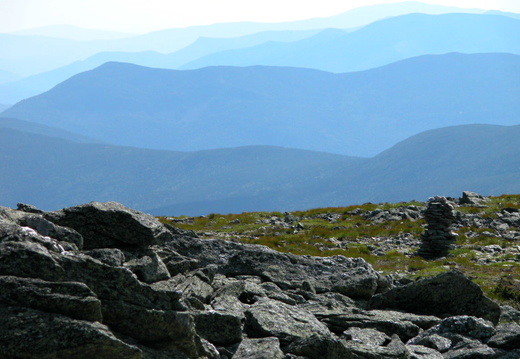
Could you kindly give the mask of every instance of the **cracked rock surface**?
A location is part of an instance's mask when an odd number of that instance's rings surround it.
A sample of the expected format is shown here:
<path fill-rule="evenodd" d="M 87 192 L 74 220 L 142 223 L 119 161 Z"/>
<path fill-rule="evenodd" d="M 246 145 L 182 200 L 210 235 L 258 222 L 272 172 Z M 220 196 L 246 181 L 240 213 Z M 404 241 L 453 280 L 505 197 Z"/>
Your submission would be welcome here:
<path fill-rule="evenodd" d="M 45 212 L 28 205 L 20 205 L 18 210 L 0 207 L 0 358 L 171 358 L 175 359 L 316 358 L 518 358 L 520 330 L 517 313 L 511 308 L 505 313 L 460 271 L 449 271 L 434 277 L 396 286 L 384 278 L 362 259 L 339 256 L 324 258 L 280 253 L 259 245 L 250 245 L 218 239 L 201 239 L 188 232 L 162 224 L 155 218 L 113 202 L 101 203 L 94 202 L 53 212 Z M 404 216 L 417 216 L 418 210 L 408 208 Z M 506 323 L 498 323 L 502 313 L 512 320 Z M 508 212 L 503 217 L 513 221 L 517 218 Z"/>

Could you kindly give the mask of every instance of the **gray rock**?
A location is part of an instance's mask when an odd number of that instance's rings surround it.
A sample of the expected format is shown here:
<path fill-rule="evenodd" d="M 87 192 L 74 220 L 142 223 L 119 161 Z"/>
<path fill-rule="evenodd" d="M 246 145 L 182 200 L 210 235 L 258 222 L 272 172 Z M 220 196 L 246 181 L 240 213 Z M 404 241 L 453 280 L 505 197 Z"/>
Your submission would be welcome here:
<path fill-rule="evenodd" d="M 405 341 L 418 335 L 422 330 L 418 325 L 406 320 L 400 320 L 397 318 L 393 318 L 391 312 L 385 315 L 382 311 L 377 314 L 361 311 L 362 312 L 346 313 L 339 315 L 333 315 L 319 319 L 327 325 L 330 330 L 336 333 L 340 333 L 350 328 L 373 328 L 390 336 L 396 334 L 403 340 Z"/>
<path fill-rule="evenodd" d="M 186 257 L 179 254 L 174 251 L 168 250 L 164 250 L 163 248 L 159 248 L 157 251 L 161 257 L 167 268 L 171 276 L 174 276 L 178 274 L 184 274 L 191 271 L 195 269 L 200 265 L 198 260 Z"/>
<path fill-rule="evenodd" d="M 49 250 L 58 253 L 66 252 L 65 250 L 58 240 L 50 237 L 42 235 L 32 228 L 25 226 L 21 226 L 15 222 L 0 218 L 0 242 L 30 242 L 37 243 Z"/>
<path fill-rule="evenodd" d="M 420 345 L 407 345 L 407 348 L 410 353 L 410 359 L 443 359 L 443 355 L 436 350 L 429 347 L 424 346 Z"/>
<path fill-rule="evenodd" d="M 19 203 L 17 204 L 17 208 L 20 212 L 21 211 L 29 213 L 42 213 L 45 212 L 41 210 L 36 207 L 36 206 L 28 204 Z"/>
<path fill-rule="evenodd" d="M 392 281 L 379 275 L 363 260 L 342 257 L 318 258 L 279 253 L 264 247 L 217 240 L 203 240 L 162 224 L 146 215 L 113 203 L 92 203 L 54 212 L 27 212 L 0 207 L 0 315 L 0 321 L 10 321 L 7 335 L 0 326 L 0 357 L 19 357 L 12 352 L 17 347 L 24 352 L 20 357 L 37 358 L 99 357 L 104 358 L 184 359 L 279 358 L 291 359 L 384 358 L 439 358 L 440 353 L 455 358 L 514 358 L 518 338 L 516 326 L 499 326 L 495 334 L 493 324 L 476 317 L 455 317 L 447 310 L 459 306 L 468 314 L 480 306 L 480 311 L 497 319 L 501 309 L 489 305 L 461 273 L 452 273 L 391 288 Z M 426 312 L 376 309 L 381 295 L 385 300 L 408 303 L 429 296 L 420 306 L 426 307 Z M 373 214 L 375 218 L 414 218 L 418 210 L 403 217 L 397 209 Z M 489 228 L 501 228 L 507 213 L 495 220 L 478 219 Z M 85 252 L 69 236 L 85 239 Z M 57 334 L 63 336 L 65 344 L 56 343 Z M 35 349 L 28 346 L 36 332 Z M 368 310 L 368 299 L 373 296 L 372 309 Z M 470 216 L 458 216 L 460 220 L 471 221 Z M 288 225 L 277 216 L 272 221 Z M 74 226 L 60 222 L 66 219 Z M 507 320 L 507 309 L 501 319 Z M 407 346 L 401 341 L 411 339 Z M 10 343 L 4 348 L 2 340 Z"/>
<path fill-rule="evenodd" d="M 285 355 L 280 348 L 280 343 L 277 337 L 268 337 L 266 338 L 246 338 L 241 342 L 233 356 L 233 359 L 284 359 Z"/>
<path fill-rule="evenodd" d="M 352 312 L 357 306 L 355 302 L 348 297 L 338 293 L 329 292 L 329 293 L 316 294 L 300 305 L 303 308 L 309 311 L 319 318 L 323 318 L 335 315 L 341 315 L 347 312 Z"/>
<path fill-rule="evenodd" d="M 39 278 L 49 281 L 68 281 L 83 282 L 101 299 L 110 299 L 127 300 L 146 307 L 153 307 L 161 304 L 169 308 L 176 307 L 178 298 L 159 293 L 140 283 L 134 275 L 126 269 L 119 267 L 111 267 L 84 255 L 75 255 L 71 253 L 60 253 L 50 242 L 48 246 L 51 250 L 38 243 L 31 242 L 34 240 L 41 241 L 43 237 L 32 230 L 24 230 L 25 227 L 20 227 L 16 238 L 21 241 L 1 241 L 0 246 L 0 275 L 11 275 L 21 277 L 28 277 Z"/>
<path fill-rule="evenodd" d="M 85 284 L 76 282 L 50 282 L 37 279 L 24 278 L 8 276 L 0 276 L 0 305 L 7 306 L 17 306 L 31 308 L 51 313 L 62 314 L 77 319 L 91 321 L 102 321 L 101 307 L 101 303 L 96 296 Z"/>
<path fill-rule="evenodd" d="M 459 199 L 459 203 L 462 205 L 466 205 L 481 206 L 488 202 L 488 199 L 474 192 L 468 191 L 464 191 Z"/>
<path fill-rule="evenodd" d="M 101 248 L 97 249 L 92 249 L 83 253 L 87 255 L 102 262 L 103 263 L 112 266 L 123 266 L 125 259 L 125 255 L 120 249 L 116 248 Z"/>
<path fill-rule="evenodd" d="M 483 344 L 478 343 L 472 345 L 455 348 L 443 354 L 444 359 L 482 359 L 493 358 L 493 359 L 498 357 L 498 352 L 491 348 Z"/>
<path fill-rule="evenodd" d="M 436 333 L 441 335 L 445 333 L 454 333 L 462 335 L 466 337 L 477 339 L 485 339 L 491 337 L 496 331 L 492 323 L 483 319 L 469 316 L 457 316 L 444 319 L 439 324 L 424 333 Z"/>
<path fill-rule="evenodd" d="M 141 350 L 120 340 L 113 335 L 106 326 L 97 322 L 91 322 L 79 320 L 75 320 L 65 316 L 53 313 L 47 313 L 32 309 L 16 307 L 0 307 L 0 358 L 49 358 L 63 359 L 67 358 L 88 359 L 94 358 L 105 359 L 138 359 L 142 358 Z"/>
<path fill-rule="evenodd" d="M 432 333 L 430 334 L 423 334 L 417 337 L 411 339 L 407 344 L 424 346 L 435 350 L 442 353 L 448 351 L 452 344 L 451 340 L 440 335 Z"/>
<path fill-rule="evenodd" d="M 59 241 L 66 242 L 73 244 L 79 249 L 83 249 L 83 239 L 81 235 L 76 231 L 70 228 L 65 227 L 57 225 L 51 222 L 46 219 L 40 214 L 28 214 L 19 221 L 20 225 L 29 227 L 34 229 L 40 234 L 44 236 L 49 236 Z"/>
<path fill-rule="evenodd" d="M 216 291 L 214 296 L 215 298 L 220 296 L 227 295 L 231 296 L 237 299 L 241 302 L 245 304 L 252 304 L 262 297 L 267 297 L 266 291 L 262 286 L 258 284 L 253 281 L 247 280 L 233 280 L 228 283 L 220 288 Z"/>
<path fill-rule="evenodd" d="M 505 305 L 501 307 L 501 311 L 500 322 L 502 323 L 509 322 L 513 322 L 520 323 L 520 311 L 516 309 L 509 305 Z"/>
<path fill-rule="evenodd" d="M 48 220 L 56 224 L 74 229 L 82 235 L 85 249 L 104 248 L 122 246 L 143 246 L 163 243 L 166 240 L 171 238 L 170 232 L 154 217 L 126 207 L 116 202 L 92 202 L 87 204 L 63 209 L 58 211 L 45 213 L 44 217 Z"/>
<path fill-rule="evenodd" d="M 443 317 L 457 315 L 468 315 L 475 316 L 490 320 L 493 324 L 497 324 L 500 316 L 500 308 L 498 304 L 484 296 L 481 288 L 466 277 L 460 271 L 452 270 L 431 278 L 423 279 L 404 286 L 394 288 L 385 293 L 375 295 L 370 300 L 369 304 L 371 308 L 387 309 L 391 308 L 419 314 L 428 314 Z"/>
<path fill-rule="evenodd" d="M 299 338 L 294 341 L 284 348 L 284 351 L 293 355 L 287 357 L 294 358 L 329 359 L 336 359 L 343 358 L 347 359 L 354 358 L 368 358 L 368 356 L 357 356 L 351 348 L 348 348 L 344 341 L 338 339 L 333 337 L 327 336 L 312 335 L 308 337 Z"/>
<path fill-rule="evenodd" d="M 248 307 L 248 305 L 241 303 L 236 297 L 229 295 L 219 295 L 211 300 L 211 305 L 212 309 L 222 312 L 226 312 L 245 318 L 244 314 L 243 314 Z"/>
<path fill-rule="evenodd" d="M 26 213 L 6 207 L 0 206 L 0 220 L 8 221 L 9 222 L 13 223 L 17 223 L 22 219 L 25 217 Z"/>
<path fill-rule="evenodd" d="M 135 305 L 120 301 L 103 301 L 103 312 L 104 322 L 118 332 L 133 338 L 140 343 L 153 348 L 176 349 L 182 352 L 190 358 L 196 358 L 205 355 L 205 350 L 200 338 L 196 332 L 193 318 L 190 313 L 167 310 L 148 309 Z"/>
<path fill-rule="evenodd" d="M 227 313 L 223 313 L 215 311 L 209 311 L 205 312 L 191 312 L 194 321 L 197 334 L 217 346 L 228 346 L 241 341 L 242 339 L 242 317 Z"/>
<path fill-rule="evenodd" d="M 488 340 L 487 344 L 492 347 L 504 349 L 520 349 L 520 325 L 513 323 L 507 323 L 496 326 L 496 333 Z"/>
<path fill-rule="evenodd" d="M 161 283 L 168 282 L 168 286 L 173 287 L 182 292 L 184 298 L 194 298 L 203 303 L 208 304 L 210 303 L 210 300 L 214 292 L 212 285 L 208 282 L 207 278 L 202 277 L 196 274 L 199 272 L 192 272 L 191 274 L 185 275 L 180 274 L 174 277 L 167 281 L 164 281 Z"/>
<path fill-rule="evenodd" d="M 466 316 L 457 316 L 444 319 L 437 325 L 425 331 L 416 337 L 407 342 L 408 344 L 415 345 L 424 345 L 436 349 L 441 352 L 451 355 L 456 355 L 451 352 L 462 353 L 467 353 L 461 349 L 476 348 L 477 353 L 482 350 L 481 341 L 488 339 L 495 333 L 495 329 L 492 323 L 481 318 Z M 492 352 L 485 348 L 484 352 Z M 444 342 L 439 336 L 445 338 Z"/>
<path fill-rule="evenodd" d="M 295 340 L 308 337 L 315 335 L 326 337 L 332 336 L 325 325 L 321 323 L 309 312 L 305 310 L 272 300 L 265 299 L 259 301 L 254 304 L 245 312 L 246 320 L 246 325 L 245 330 L 249 337 L 269 337 L 274 336 L 278 337 L 282 345 L 286 345 Z"/>
<path fill-rule="evenodd" d="M 60 281 L 65 279 L 65 271 L 60 265 L 57 260 L 46 247 L 38 243 L 27 241 L 5 241 L 0 243 L 0 275 L 9 275 L 21 277 L 26 277 L 39 278 L 51 281 Z"/>
<path fill-rule="evenodd" d="M 345 342 L 345 345 L 350 355 L 344 358 L 352 358 L 387 359 L 391 358 L 402 359 L 406 359 L 410 358 L 410 353 L 408 349 L 397 336 L 393 336 L 391 342 L 386 346 L 372 346 L 350 341 Z"/>
<path fill-rule="evenodd" d="M 64 272 L 63 276 L 66 280 L 83 282 L 95 293 L 102 302 L 106 300 L 124 301 L 138 305 L 147 308 L 151 308 L 169 310 L 179 310 L 185 308 L 179 301 L 181 296 L 180 292 L 157 290 L 148 285 L 139 281 L 135 275 L 129 270 L 123 267 L 113 267 L 100 262 L 85 255 L 70 255 L 61 257 L 59 263 Z"/>
<path fill-rule="evenodd" d="M 377 346 L 383 346 L 387 344 L 391 341 L 391 338 L 387 335 L 377 330 L 369 328 L 361 328 L 353 327 L 343 331 L 342 338 L 364 344 L 368 345 Z"/>
<path fill-rule="evenodd" d="M 202 267 L 214 263 L 218 266 L 218 272 L 227 276 L 249 275 L 261 277 L 263 281 L 273 282 L 283 290 L 292 289 L 302 289 L 311 286 L 319 293 L 330 292 L 337 292 L 355 298 L 370 298 L 376 291 L 380 275 L 366 262 L 360 258 L 349 258 L 338 256 L 323 258 L 280 253 L 263 246 L 244 244 L 219 240 L 187 239 L 178 238 L 175 241 L 167 242 L 167 247 L 187 257 L 197 259 Z"/>
<path fill-rule="evenodd" d="M 128 261 L 124 263 L 124 266 L 129 269 L 142 281 L 146 283 L 152 283 L 168 279 L 170 278 L 170 274 L 166 266 L 157 253 L 150 249 L 147 250 L 136 252 L 129 254 L 129 252 L 125 253 L 125 257 Z"/>

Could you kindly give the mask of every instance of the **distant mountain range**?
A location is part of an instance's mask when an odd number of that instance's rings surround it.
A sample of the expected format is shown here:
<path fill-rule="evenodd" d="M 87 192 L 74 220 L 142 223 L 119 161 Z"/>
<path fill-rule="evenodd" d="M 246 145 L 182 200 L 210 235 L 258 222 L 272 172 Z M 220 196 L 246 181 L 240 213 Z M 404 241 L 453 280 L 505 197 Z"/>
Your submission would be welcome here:
<path fill-rule="evenodd" d="M 164 53 L 170 53 L 178 50 L 192 43 L 200 37 L 230 38 L 268 31 L 303 30 L 331 28 L 352 28 L 362 26 L 385 17 L 394 16 L 415 12 L 436 14 L 454 12 L 484 13 L 479 9 L 466 9 L 426 4 L 418 2 L 409 1 L 400 3 L 369 6 L 352 10 L 342 14 L 326 18 L 280 23 L 257 23 L 249 22 L 225 23 L 203 26 L 196 26 L 185 28 L 175 28 L 157 31 L 146 34 L 123 38 L 100 36 L 99 31 L 91 30 L 89 38 L 88 31 L 82 30 L 80 36 L 81 40 L 76 40 L 81 29 L 67 30 L 68 34 L 60 35 L 56 32 L 56 28 L 42 28 L 21 32 L 29 35 L 13 34 L 0 34 L 0 46 L 2 53 L 0 60 L 0 70 L 6 70 L 23 76 L 27 76 L 57 68 L 85 58 L 104 51 L 121 51 L 130 52 L 153 51 Z"/>
<path fill-rule="evenodd" d="M 188 69 L 219 65 L 240 66 L 258 65 L 303 67 L 335 72 L 344 72 L 364 70 L 388 64 L 400 60 L 426 54 L 442 54 L 452 52 L 473 53 L 500 52 L 520 54 L 520 20 L 509 17 L 494 15 L 456 14 L 430 15 L 423 14 L 410 14 L 377 21 L 349 34 L 338 31 L 321 33 L 309 38 L 286 44 L 269 42 L 252 47 L 211 54 L 180 67 L 182 69 Z"/>
<path fill-rule="evenodd" d="M 104 201 L 113 200 L 158 215 L 192 215 L 267 210 L 292 210 L 328 206 L 344 206 L 355 203 L 412 200 L 424 200 L 433 194 L 457 196 L 464 190 L 472 190 L 487 195 L 520 192 L 520 126 L 465 125 L 428 131 L 412 137 L 373 158 L 366 159 L 276 147 L 256 146 L 183 153 L 81 143 L 61 138 L 51 137 L 10 128 L 0 127 L 0 205 L 13 207 L 19 202 L 29 203 L 50 210 L 95 200 Z"/>
<path fill-rule="evenodd" d="M 117 145 L 184 151 L 252 145 L 273 145 L 357 156 L 373 156 L 406 138 L 422 131 L 451 125 L 479 123 L 509 125 L 518 124 L 520 108 L 520 56 L 508 54 L 469 54 L 452 54 L 421 56 L 363 72 L 337 74 L 301 68 L 273 67 L 212 67 L 191 71 L 161 70 L 120 63 L 108 63 L 95 69 L 75 76 L 43 94 L 23 101 L 3 112 L 0 116 L 26 120 L 58 128 Z"/>
<path fill-rule="evenodd" d="M 218 38 L 219 31 L 210 32 L 205 28 L 192 28 L 155 33 L 140 37 L 109 41 L 88 41 L 76 42 L 57 38 L 4 35 L 0 35 L 0 44 L 10 51 L 0 59 L 0 67 L 11 70 L 11 75 L 3 81 L 0 72 L 0 103 L 13 104 L 21 100 L 48 90 L 59 83 L 78 73 L 89 70 L 109 61 L 127 62 L 150 67 L 191 69 L 217 65 L 243 66 L 258 65 L 304 67 L 336 72 L 348 72 L 368 69 L 411 57 L 427 54 L 441 54 L 450 52 L 479 53 L 499 52 L 520 54 L 520 20 L 511 16 L 459 13 L 429 15 L 416 13 L 386 18 L 355 30 L 344 31 L 345 24 L 356 24 L 354 15 L 360 12 L 365 14 L 356 20 L 381 17 L 385 8 L 391 14 L 400 14 L 415 8 L 432 13 L 446 12 L 448 8 L 428 7 L 421 3 L 383 4 L 369 12 L 372 7 L 363 8 L 330 18 L 310 20 L 302 22 L 270 25 L 274 30 L 251 33 L 254 29 L 244 30 L 250 25 L 242 24 L 244 29 L 240 30 L 240 24 L 226 25 L 238 29 L 233 37 L 228 33 L 221 33 L 224 37 Z M 38 61 L 32 70 L 38 67 L 38 72 L 44 71 L 45 66 L 58 68 L 14 81 L 16 68 L 30 66 L 36 57 Z M 167 54 L 159 45 L 165 43 L 172 44 L 172 38 L 185 43 L 186 47 Z M 144 37 L 143 46 L 132 45 L 134 40 L 140 43 Z M 53 57 L 60 62 L 50 66 L 47 61 L 53 62 Z M 13 67 L 8 65 L 12 56 Z M 192 43 L 183 39 L 192 38 Z"/>
<path fill-rule="evenodd" d="M 269 41 L 285 42 L 299 40 L 314 35 L 322 30 L 302 30 L 300 31 L 273 31 L 257 33 L 241 37 L 229 38 L 198 38 L 195 42 L 180 50 L 169 54 L 164 54 L 154 51 L 128 52 L 117 52 L 113 51 L 101 52 L 91 56 L 84 60 L 74 62 L 68 65 L 49 71 L 19 79 L 10 73 L 0 74 L 0 102 L 14 104 L 23 99 L 34 96 L 49 90 L 59 83 L 79 73 L 93 69 L 107 62 L 115 61 L 131 63 L 143 66 L 174 69 L 186 63 L 211 53 L 255 45 Z"/>
<path fill-rule="evenodd" d="M 231 23 L 162 30 L 137 36 L 67 27 L 48 27 L 0 36 L 0 205 L 12 206 L 21 201 L 49 210 L 92 201 L 118 201 L 130 207 L 161 215 L 192 215 L 264 210 L 279 211 L 386 201 L 422 200 L 434 194 L 456 196 L 466 189 L 488 195 L 520 192 L 520 14 L 456 8 L 407 1 L 359 8 L 336 16 L 283 23 Z"/>

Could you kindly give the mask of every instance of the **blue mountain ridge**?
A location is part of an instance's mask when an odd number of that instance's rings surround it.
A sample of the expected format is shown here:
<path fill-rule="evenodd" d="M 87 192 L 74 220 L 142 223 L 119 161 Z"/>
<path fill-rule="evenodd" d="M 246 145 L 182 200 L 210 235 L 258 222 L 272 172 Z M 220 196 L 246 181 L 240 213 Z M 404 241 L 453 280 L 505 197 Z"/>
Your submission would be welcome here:
<path fill-rule="evenodd" d="M 237 213 L 245 211 L 280 211 L 348 205 L 369 202 L 392 202 L 415 199 L 424 200 L 433 194 L 456 196 L 466 189 L 489 195 L 520 192 L 520 126 L 462 125 L 423 132 L 408 139 L 372 158 L 359 158 L 309 151 L 268 146 L 254 146 L 190 152 L 159 151 L 107 145 L 81 143 L 0 126 L 0 205 L 13 207 L 17 202 L 30 203 L 48 211 L 90 201 L 116 201 L 158 215 L 202 215 L 210 213 Z"/>
<path fill-rule="evenodd" d="M 282 146 L 365 157 L 374 155 L 402 140 L 425 130 L 460 124 L 483 123 L 506 125 L 517 124 L 520 112 L 520 56 L 508 54 L 451 54 L 421 56 L 367 71 L 339 74 L 300 68 L 278 67 L 215 67 L 186 71 L 155 69 L 120 63 L 108 63 L 95 69 L 75 76 L 41 95 L 23 101 L 1 113 L 2 117 L 17 118 L 58 128 L 117 145 L 186 151 L 252 145 Z"/>

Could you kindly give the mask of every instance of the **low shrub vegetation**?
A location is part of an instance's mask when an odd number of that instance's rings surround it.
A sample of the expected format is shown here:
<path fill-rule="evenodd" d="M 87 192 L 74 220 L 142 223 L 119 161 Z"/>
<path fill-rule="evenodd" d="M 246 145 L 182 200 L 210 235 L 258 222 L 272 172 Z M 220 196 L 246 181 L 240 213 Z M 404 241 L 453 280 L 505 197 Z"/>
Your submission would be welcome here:
<path fill-rule="evenodd" d="M 373 220 L 372 216 L 383 211 L 393 211 L 409 208 L 424 208 L 425 203 L 411 202 L 374 204 L 370 203 L 355 206 L 313 209 L 288 213 L 274 212 L 250 212 L 239 214 L 214 214 L 198 217 L 159 217 L 161 221 L 183 229 L 195 231 L 201 237 L 216 237 L 247 243 L 264 245 L 278 251 L 300 255 L 326 256 L 343 255 L 349 257 L 361 257 L 383 274 L 398 273 L 411 279 L 432 276 L 453 268 L 461 270 L 482 287 L 486 294 L 494 299 L 520 308 L 519 282 L 520 278 L 520 255 L 498 252 L 488 256 L 480 250 L 486 246 L 498 246 L 503 249 L 520 245 L 520 239 L 506 239 L 496 234 L 496 231 L 489 227 L 461 226 L 455 229 L 459 236 L 455 247 L 446 258 L 434 260 L 426 260 L 414 255 L 420 244 L 425 225 L 424 218 L 402 218 L 386 220 Z M 504 210 L 512 212 L 520 210 L 520 195 L 503 195 L 496 197 L 490 197 L 484 206 L 457 206 L 455 210 L 464 215 L 477 215 L 483 219 L 498 219 Z"/>

